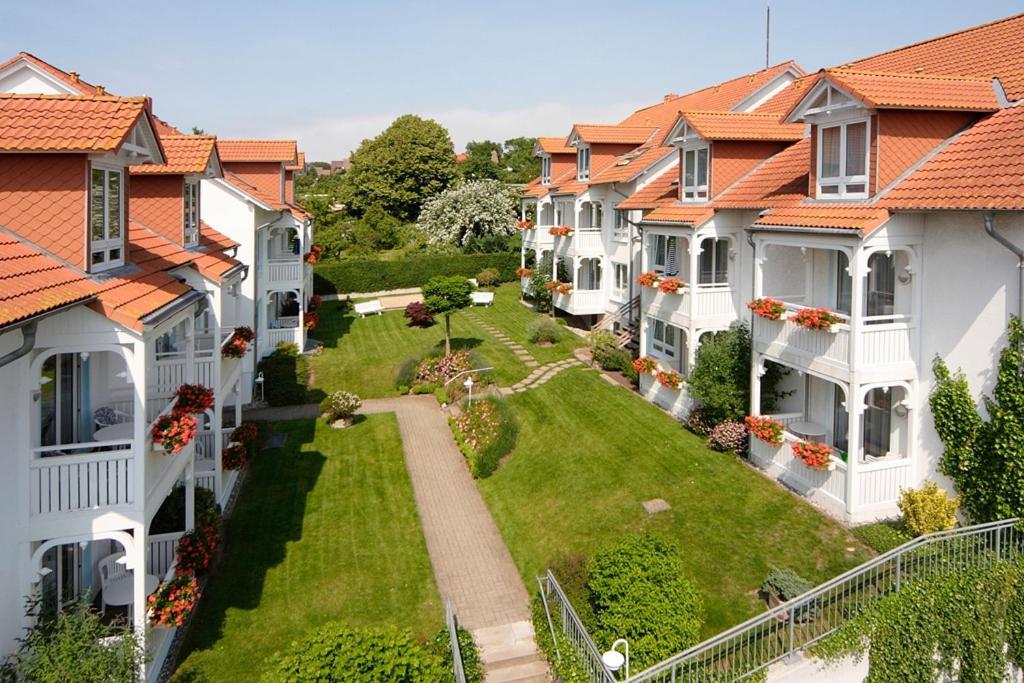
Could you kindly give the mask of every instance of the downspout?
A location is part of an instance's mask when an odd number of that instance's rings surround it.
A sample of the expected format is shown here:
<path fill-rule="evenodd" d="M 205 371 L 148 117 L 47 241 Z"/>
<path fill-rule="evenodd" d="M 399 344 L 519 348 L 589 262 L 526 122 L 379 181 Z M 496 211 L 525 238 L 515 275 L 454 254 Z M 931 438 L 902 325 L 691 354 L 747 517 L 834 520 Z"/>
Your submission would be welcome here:
<path fill-rule="evenodd" d="M 1024 317 L 1024 249 L 1014 244 L 1004 235 L 996 230 L 995 225 L 995 213 L 992 211 L 986 211 L 983 215 L 983 219 L 986 233 L 1004 247 L 1015 255 L 1018 260 L 1018 310 L 1017 317 L 1020 318 Z"/>
<path fill-rule="evenodd" d="M 22 335 L 22 343 L 20 347 L 0 357 L 0 367 L 6 366 L 10 363 L 15 361 L 28 354 L 35 346 L 37 327 L 37 321 L 31 320 L 20 327 Z"/>

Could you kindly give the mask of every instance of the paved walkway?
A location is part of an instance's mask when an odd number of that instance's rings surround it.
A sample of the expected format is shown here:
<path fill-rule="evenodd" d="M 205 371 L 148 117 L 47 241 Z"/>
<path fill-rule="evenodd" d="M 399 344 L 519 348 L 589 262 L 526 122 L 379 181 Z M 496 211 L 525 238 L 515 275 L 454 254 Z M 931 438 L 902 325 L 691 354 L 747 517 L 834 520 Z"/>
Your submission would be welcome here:
<path fill-rule="evenodd" d="M 520 362 L 524 363 L 529 368 L 537 368 L 539 364 L 529 351 L 520 344 L 509 337 L 497 327 L 479 317 L 474 311 L 470 310 L 465 313 L 467 317 L 497 339 L 501 343 L 512 351 Z"/>
<path fill-rule="evenodd" d="M 511 387 L 505 387 L 499 388 L 499 392 L 504 396 L 523 392 L 527 390 L 541 386 L 551 380 L 555 375 L 568 368 L 576 366 L 581 366 L 584 364 L 577 359 L 565 359 L 535 368 L 527 377 Z"/>

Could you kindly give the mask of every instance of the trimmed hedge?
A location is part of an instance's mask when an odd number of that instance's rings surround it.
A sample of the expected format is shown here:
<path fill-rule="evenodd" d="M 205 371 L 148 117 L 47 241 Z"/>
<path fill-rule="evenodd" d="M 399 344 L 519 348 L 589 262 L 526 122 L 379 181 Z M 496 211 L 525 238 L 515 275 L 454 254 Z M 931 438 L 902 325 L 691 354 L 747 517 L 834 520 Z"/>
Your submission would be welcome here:
<path fill-rule="evenodd" d="M 330 294 L 360 292 L 370 292 L 422 286 L 434 276 L 457 276 L 474 277 L 484 269 L 492 268 L 498 271 L 500 282 L 509 282 L 519 279 L 514 270 L 520 266 L 520 256 L 518 252 L 482 254 L 461 254 L 411 257 L 396 261 L 385 261 L 373 259 L 348 259 L 317 264 L 314 269 L 314 289 L 317 294 Z"/>

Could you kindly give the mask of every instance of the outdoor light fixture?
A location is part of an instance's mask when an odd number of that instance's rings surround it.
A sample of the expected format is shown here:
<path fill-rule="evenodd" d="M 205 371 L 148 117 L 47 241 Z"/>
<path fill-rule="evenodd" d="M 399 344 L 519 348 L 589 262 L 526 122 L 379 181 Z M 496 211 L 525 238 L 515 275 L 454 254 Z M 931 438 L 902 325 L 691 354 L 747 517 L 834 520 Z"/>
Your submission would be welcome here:
<path fill-rule="evenodd" d="M 91 352 L 85 351 L 79 353 L 80 358 L 83 362 L 88 361 Z"/>
<path fill-rule="evenodd" d="M 254 381 L 255 386 L 258 390 L 259 396 L 259 400 L 262 401 L 264 400 L 264 391 L 263 387 L 264 381 L 264 377 L 262 372 L 259 372 L 257 376 Z"/>
<path fill-rule="evenodd" d="M 629 648 L 627 639 L 620 638 L 613 643 L 610 649 L 602 654 L 601 658 L 603 663 L 613 674 L 618 672 L 620 669 L 624 669 L 624 680 L 629 680 Z M 623 647 L 623 652 L 619 652 L 617 649 L 621 644 Z"/>
<path fill-rule="evenodd" d="M 900 283 L 905 285 L 909 283 L 912 279 L 913 271 L 909 265 L 899 271 L 897 275 L 897 279 Z"/>
<path fill-rule="evenodd" d="M 473 381 L 471 376 L 464 382 L 464 386 L 468 392 L 468 396 L 467 400 L 470 407 L 472 403 L 472 395 Z"/>
<path fill-rule="evenodd" d="M 896 403 L 893 409 L 894 414 L 901 419 L 906 417 L 909 411 L 909 407 L 906 400 L 903 400 Z"/>

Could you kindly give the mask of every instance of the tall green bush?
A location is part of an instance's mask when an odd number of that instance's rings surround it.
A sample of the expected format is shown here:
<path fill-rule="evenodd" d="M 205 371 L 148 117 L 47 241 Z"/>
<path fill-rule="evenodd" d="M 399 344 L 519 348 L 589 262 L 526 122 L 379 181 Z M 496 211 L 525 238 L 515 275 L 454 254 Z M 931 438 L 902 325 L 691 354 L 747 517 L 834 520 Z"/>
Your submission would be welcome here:
<path fill-rule="evenodd" d="M 305 357 L 299 354 L 296 344 L 281 344 L 274 352 L 259 362 L 258 369 L 264 376 L 263 388 L 265 401 L 272 406 L 295 405 L 307 403 L 308 364 Z"/>
<path fill-rule="evenodd" d="M 487 268 L 494 268 L 499 272 L 498 281 L 508 282 L 518 279 L 514 271 L 519 265 L 519 254 L 510 252 L 501 253 L 416 256 L 396 261 L 389 261 L 374 259 L 351 259 L 321 262 L 314 267 L 314 288 L 317 294 L 327 294 L 380 291 L 422 286 L 434 276 L 461 276 L 469 278 Z"/>
<path fill-rule="evenodd" d="M 691 581 L 687 579 L 680 551 L 674 544 L 659 536 L 646 532 L 595 553 L 590 565 L 588 584 L 595 621 L 595 640 L 600 648 L 608 647 L 617 638 L 625 638 L 630 642 L 631 669 L 637 672 L 699 642 L 704 615 L 703 599 Z"/>

